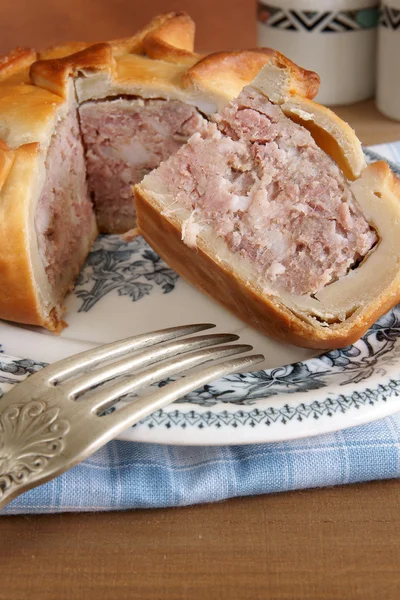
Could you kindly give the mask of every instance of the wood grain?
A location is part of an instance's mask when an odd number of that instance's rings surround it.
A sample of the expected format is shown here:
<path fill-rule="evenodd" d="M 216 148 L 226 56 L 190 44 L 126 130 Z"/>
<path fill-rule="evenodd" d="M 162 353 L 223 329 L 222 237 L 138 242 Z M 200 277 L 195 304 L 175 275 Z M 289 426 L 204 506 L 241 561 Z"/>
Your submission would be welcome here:
<path fill-rule="evenodd" d="M 364 145 L 371 145 L 392 142 L 400 139 L 400 122 L 395 122 L 379 113 L 372 98 L 371 100 L 344 107 L 335 107 L 333 109 L 339 116 L 350 124 L 355 129 L 356 133 Z"/>
<path fill-rule="evenodd" d="M 0 552 L 1 568 L 0 599 L 5 600 L 174 600 L 270 600 L 397 600 L 400 587 L 399 561 L 400 515 L 399 510 L 400 482 L 395 481 L 313 491 L 297 492 L 272 496 L 239 499 L 207 506 L 119 513 L 43 516 L 33 518 L 21 517 L 5 517 L 0 522 L 1 548 Z"/>

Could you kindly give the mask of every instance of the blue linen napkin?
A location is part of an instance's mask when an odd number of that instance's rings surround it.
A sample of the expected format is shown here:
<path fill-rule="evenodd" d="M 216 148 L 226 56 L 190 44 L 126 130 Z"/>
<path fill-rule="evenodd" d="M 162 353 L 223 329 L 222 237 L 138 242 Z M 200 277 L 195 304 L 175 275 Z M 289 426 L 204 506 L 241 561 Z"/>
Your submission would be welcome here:
<path fill-rule="evenodd" d="M 328 435 L 294 441 L 259 445 L 208 447 L 180 447 L 116 441 L 110 443 L 84 462 L 58 478 L 19 497 L 2 510 L 1 514 L 70 512 L 77 511 L 96 511 L 180 506 L 218 501 L 233 497 L 286 491 L 400 477 L 400 414 L 379 421 Z"/>
<path fill-rule="evenodd" d="M 365 425 L 338 432 L 300 440 L 259 445 L 207 447 L 187 447 L 113 441 L 84 462 L 58 478 L 17 498 L 3 510 L 1 514 L 44 513 L 82 511 L 96 511 L 179 506 L 224 500 L 233 497 L 286 491 L 400 477 L 400 413 L 390 417 Z M 371 148 L 395 164 L 400 164 L 400 142 Z M 371 153 L 371 159 L 378 158 Z"/>

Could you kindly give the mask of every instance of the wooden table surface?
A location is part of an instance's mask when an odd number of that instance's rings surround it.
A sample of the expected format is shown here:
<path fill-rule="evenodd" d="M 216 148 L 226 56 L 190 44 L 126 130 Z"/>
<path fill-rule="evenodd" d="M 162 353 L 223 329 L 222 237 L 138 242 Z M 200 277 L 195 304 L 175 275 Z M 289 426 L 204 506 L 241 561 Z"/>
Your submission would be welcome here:
<path fill-rule="evenodd" d="M 214 600 L 398 600 L 400 596 L 400 481 L 389 481 L 232 500 L 216 504 L 176 509 L 94 514 L 74 514 L 28 517 L 0 517 L 0 600 L 195 600 L 199 599 Z M 336 110 L 355 128 L 364 145 L 400 139 L 400 125 L 381 116 L 370 101 Z"/>

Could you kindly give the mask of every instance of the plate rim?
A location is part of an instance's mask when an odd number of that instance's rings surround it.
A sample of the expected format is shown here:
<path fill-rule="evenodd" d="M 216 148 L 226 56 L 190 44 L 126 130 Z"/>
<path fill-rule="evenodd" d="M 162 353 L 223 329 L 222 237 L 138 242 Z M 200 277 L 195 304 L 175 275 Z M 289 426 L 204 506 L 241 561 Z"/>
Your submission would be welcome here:
<path fill-rule="evenodd" d="M 252 404 L 241 405 L 234 409 L 215 410 L 215 407 L 195 405 L 188 402 L 175 403 L 144 418 L 141 422 L 118 435 L 116 439 L 129 442 L 142 442 L 169 445 L 205 446 L 222 445 L 241 445 L 280 442 L 322 435 L 372 422 L 399 412 L 400 406 L 394 400 L 400 396 L 400 361 L 397 356 L 394 364 L 389 365 L 384 376 L 378 372 L 374 372 L 369 378 L 356 382 L 351 382 L 341 386 L 340 381 L 315 390 L 282 393 L 259 398 Z M 3 352 L 0 355 L 12 364 L 21 361 L 28 363 L 34 369 L 45 366 L 45 363 L 11 356 Z M 0 399 L 3 393 L 1 385 L 14 385 L 28 377 L 26 373 L 13 379 L 15 383 L 0 381 Z M 303 417 L 299 428 L 290 427 L 294 415 Z M 235 423 L 250 419 L 254 422 L 254 426 L 235 427 Z M 263 425 L 267 427 L 268 435 L 258 435 Z M 165 429 L 150 424 L 158 419 Z M 259 401 L 272 403 L 260 409 Z M 209 431 L 218 431 L 218 437 L 210 436 Z M 182 420 L 186 423 L 191 423 L 191 427 L 182 426 Z M 314 417 L 315 423 L 311 425 L 310 416 Z M 181 434 L 175 437 L 177 431 Z M 289 428 L 285 427 L 289 422 Z"/>

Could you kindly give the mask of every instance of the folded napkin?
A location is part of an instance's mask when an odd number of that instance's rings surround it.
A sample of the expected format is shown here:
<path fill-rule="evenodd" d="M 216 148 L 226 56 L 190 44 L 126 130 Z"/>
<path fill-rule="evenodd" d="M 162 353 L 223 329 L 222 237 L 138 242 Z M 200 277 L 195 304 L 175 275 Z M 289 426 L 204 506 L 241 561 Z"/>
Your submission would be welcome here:
<path fill-rule="evenodd" d="M 216 501 L 239 496 L 252 495 L 400 477 L 400 414 L 377 422 L 331 434 L 295 441 L 258 445 L 214 447 L 184 447 L 113 441 L 84 462 L 58 478 L 17 498 L 4 509 L 1 514 L 36 513 L 48 513 L 70 511 L 96 511 L 179 506 Z"/>
<path fill-rule="evenodd" d="M 206 447 L 187 447 L 113 441 L 84 462 L 58 478 L 17 498 L 3 510 L 1 514 L 36 513 L 48 513 L 70 511 L 96 511 L 179 506 L 216 501 L 239 496 L 252 495 L 400 477 L 400 413 L 385 419 L 339 432 L 295 441 L 259 445 Z M 377 158 L 375 151 L 396 165 L 400 163 L 400 143 L 374 147 L 366 151 L 372 160 Z"/>

